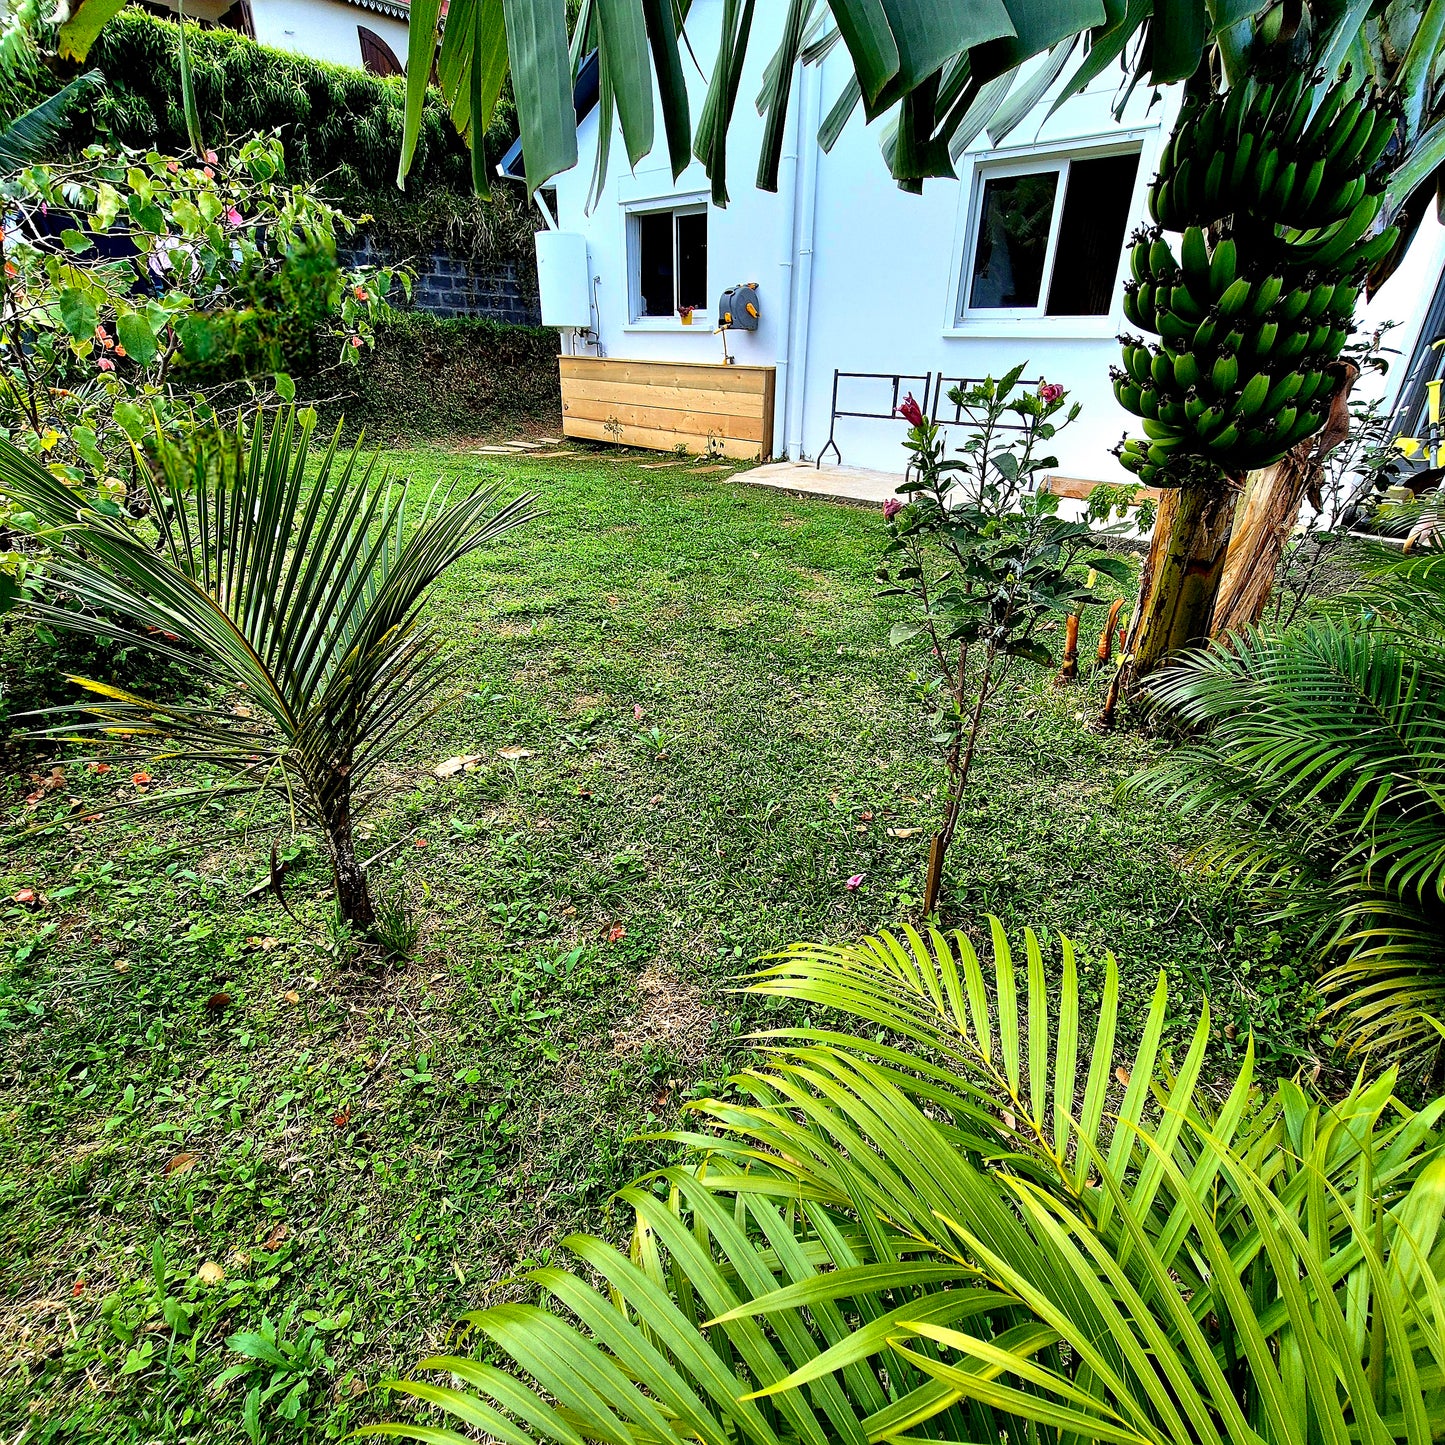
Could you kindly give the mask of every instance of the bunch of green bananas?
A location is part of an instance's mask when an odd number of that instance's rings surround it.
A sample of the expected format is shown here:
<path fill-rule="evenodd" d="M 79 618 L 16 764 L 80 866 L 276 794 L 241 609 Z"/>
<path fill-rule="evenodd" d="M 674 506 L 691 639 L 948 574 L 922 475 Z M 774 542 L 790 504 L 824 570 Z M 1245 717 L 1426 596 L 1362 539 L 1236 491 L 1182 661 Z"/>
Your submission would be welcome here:
<path fill-rule="evenodd" d="M 1155 345 L 1134 336 L 1121 336 L 1124 367 L 1111 373 L 1119 403 L 1143 420 L 1144 439 L 1127 438 L 1116 453 L 1125 467 L 1146 482 L 1176 485 L 1201 464 L 1236 474 L 1275 462 L 1324 423 L 1332 390 L 1330 369 L 1348 340 L 1361 277 L 1396 244 L 1393 227 L 1369 236 L 1382 201 L 1381 161 L 1395 124 L 1382 104 L 1342 81 L 1317 101 L 1308 77 L 1299 72 L 1277 85 L 1250 75 L 1226 95 L 1186 108 L 1168 145 L 1149 199 L 1157 227 L 1134 234 L 1123 308 L 1131 324 L 1160 338 Z M 1165 229 L 1181 234 L 1178 257 L 1164 238 Z"/>

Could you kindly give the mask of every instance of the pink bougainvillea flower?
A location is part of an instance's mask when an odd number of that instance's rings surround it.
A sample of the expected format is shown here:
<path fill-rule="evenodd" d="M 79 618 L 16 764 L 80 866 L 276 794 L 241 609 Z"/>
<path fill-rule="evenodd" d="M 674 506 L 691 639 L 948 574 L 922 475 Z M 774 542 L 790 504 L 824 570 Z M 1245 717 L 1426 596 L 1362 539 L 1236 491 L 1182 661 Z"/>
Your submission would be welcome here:
<path fill-rule="evenodd" d="M 902 403 L 897 407 L 897 414 L 901 416 L 913 426 L 923 426 L 924 418 L 920 405 L 910 392 Z"/>
<path fill-rule="evenodd" d="M 107 336 L 107 332 L 104 325 L 98 324 L 95 329 L 94 334 L 97 339 L 104 340 Z"/>
<path fill-rule="evenodd" d="M 1038 389 L 1039 398 L 1046 404 L 1053 404 L 1062 398 L 1065 390 L 1061 384 L 1045 382 L 1041 382 Z"/>
<path fill-rule="evenodd" d="M 115 370 L 115 362 L 105 355 L 98 359 L 97 364 L 98 369 L 103 372 L 111 372 Z"/>
<path fill-rule="evenodd" d="M 203 175 L 209 179 L 213 179 L 215 174 L 214 170 L 208 165 L 203 168 Z"/>
<path fill-rule="evenodd" d="M 211 164 L 215 164 L 218 160 L 218 155 L 214 150 L 208 149 L 205 153 L 205 160 Z"/>
<path fill-rule="evenodd" d="M 174 160 L 167 161 L 166 169 L 171 173 L 174 174 L 178 173 L 180 167 L 178 162 Z"/>
<path fill-rule="evenodd" d="M 124 358 L 127 354 L 126 350 L 123 345 L 116 345 L 114 349 L 117 357 Z"/>
<path fill-rule="evenodd" d="M 620 924 L 613 924 L 609 930 L 607 936 L 607 942 L 614 943 L 618 942 L 626 936 L 626 930 L 624 926 Z"/>
<path fill-rule="evenodd" d="M 353 335 L 350 339 L 350 343 L 353 348 L 361 348 L 363 344 L 362 338 L 357 335 Z"/>
<path fill-rule="evenodd" d="M 357 285 L 354 289 L 354 295 L 356 300 L 364 303 L 370 299 L 365 287 L 361 285 Z"/>
<path fill-rule="evenodd" d="M 234 228 L 239 227 L 243 224 L 244 219 L 241 213 L 234 207 L 228 208 L 226 219 L 228 225 Z"/>
<path fill-rule="evenodd" d="M 850 877 L 846 880 L 845 887 L 847 891 L 855 891 L 860 888 L 866 875 L 858 874 Z"/>
<path fill-rule="evenodd" d="M 896 497 L 890 497 L 883 503 L 883 512 L 886 520 L 891 521 L 903 508 L 905 504 L 902 500 Z"/>

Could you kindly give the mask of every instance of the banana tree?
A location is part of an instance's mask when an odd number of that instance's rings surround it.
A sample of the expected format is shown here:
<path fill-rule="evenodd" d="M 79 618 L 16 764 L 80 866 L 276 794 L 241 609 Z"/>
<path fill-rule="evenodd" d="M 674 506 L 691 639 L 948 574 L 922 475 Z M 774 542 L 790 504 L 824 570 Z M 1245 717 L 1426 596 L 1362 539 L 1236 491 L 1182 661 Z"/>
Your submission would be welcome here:
<path fill-rule="evenodd" d="M 1169 1057 L 1163 1043 L 1170 1002 L 1161 976 L 1132 1059 L 1119 1053 L 1121 980 L 1111 957 L 1088 983 L 1102 995 L 1094 1030 L 1083 1027 L 1083 971 L 1066 941 L 1052 960 L 1030 931 L 1019 960 L 994 919 L 990 962 L 961 934 L 883 934 L 851 947 L 797 945 L 752 982 L 753 991 L 852 1019 L 857 1034 L 819 1026 L 766 1034 L 766 1060 L 734 1080 L 734 1097 L 697 1103 L 685 1159 L 621 1192 L 634 1226 L 625 1248 L 576 1234 L 563 1242 L 573 1261 L 526 1275 L 544 1302 L 497 1304 L 464 1318 L 488 1360 L 457 1352 L 421 1361 L 426 1375 L 392 1385 L 433 1413 L 366 1427 L 361 1433 L 456 1445 L 475 1439 L 652 1445 L 909 1440 L 1002 1442 L 1057 1437 L 1132 1445 L 1313 1445 L 1357 1439 L 1425 1445 L 1445 1430 L 1445 1256 L 1440 1237 L 1445 1171 L 1438 1125 L 1445 1099 L 1415 1111 L 1395 1098 L 1389 1071 L 1329 1104 L 1296 1081 L 1260 1088 L 1248 1045 L 1232 1073 L 1207 1057 L 1212 1025 L 1206 1009 Z"/>
<path fill-rule="evenodd" d="M 1128 641 L 1133 668 L 1145 674 L 1189 646 L 1257 620 L 1303 498 L 1317 485 L 1322 458 L 1347 435 L 1349 392 L 1358 371 L 1342 353 L 1357 293 L 1380 284 L 1398 264 L 1445 163 L 1445 2 L 1390 6 L 1359 0 L 1354 4 L 1297 10 L 1287 26 L 1288 7 L 1276 5 L 1242 30 L 1251 38 L 1241 48 L 1218 40 L 1218 58 L 1197 75 L 1152 192 L 1155 208 L 1178 211 L 1180 194 L 1201 193 L 1211 201 L 1204 264 L 1237 247 L 1242 273 L 1252 270 L 1253 289 L 1233 312 L 1228 297 L 1204 287 L 1209 316 L 1169 310 L 1162 349 L 1213 358 L 1214 375 L 1178 378 L 1200 389 L 1180 398 L 1189 409 L 1182 437 L 1164 437 L 1174 421 L 1155 412 L 1153 440 L 1126 444 L 1120 460 L 1141 474 L 1165 462 L 1183 484 L 1163 505 Z M 1210 114 L 1226 117 L 1241 99 L 1243 120 L 1200 147 Z M 1182 476 L 1163 451 L 1171 446 L 1218 465 Z M 1302 283 L 1318 289 L 1322 282 L 1343 282 L 1344 306 L 1338 294 L 1298 307 Z M 1126 341 L 1126 391 L 1137 393 L 1138 367 Z M 1222 351 L 1216 357 L 1202 333 L 1230 330 Z M 1159 214 L 1163 227 L 1190 235 L 1186 225 Z M 1285 349 L 1302 327 L 1304 355 Z M 1254 103 L 1261 86 L 1276 99 L 1264 109 Z M 1262 391 L 1252 399 L 1246 381 L 1251 370 Z M 1266 295 L 1276 278 L 1283 278 L 1282 295 Z M 1279 95 L 1303 97 L 1281 105 Z"/>
<path fill-rule="evenodd" d="M 193 784 L 143 800 L 151 808 L 181 808 L 221 796 L 266 795 L 288 816 L 319 828 L 327 843 L 341 916 L 361 931 L 376 924 L 363 866 L 357 858 L 355 821 L 372 799 L 377 770 L 442 697 L 449 669 L 440 641 L 420 617 L 426 591 L 454 563 L 528 518 L 530 497 L 501 502 L 496 486 L 435 485 L 422 496 L 362 459 L 360 445 L 343 452 L 337 432 L 317 462 L 310 452 L 311 422 L 291 408 L 266 421 L 263 415 L 184 453 L 156 434 L 156 470 L 146 466 L 150 522 L 128 520 L 112 500 L 86 498 L 8 442 L 0 440 L 0 491 L 51 551 L 27 611 L 38 622 L 134 645 L 184 666 L 205 688 L 198 701 L 148 699 L 105 682 L 75 678 L 90 699 L 40 714 L 40 736 L 147 765 L 188 766 Z"/>

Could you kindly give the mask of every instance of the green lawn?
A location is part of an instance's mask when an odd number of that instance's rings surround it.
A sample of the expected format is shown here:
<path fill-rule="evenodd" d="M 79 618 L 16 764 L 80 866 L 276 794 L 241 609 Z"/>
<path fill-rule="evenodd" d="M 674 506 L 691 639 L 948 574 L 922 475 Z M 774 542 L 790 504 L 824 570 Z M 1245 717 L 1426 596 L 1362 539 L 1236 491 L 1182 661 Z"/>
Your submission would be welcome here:
<path fill-rule="evenodd" d="M 936 783 L 922 719 L 873 578 L 883 534 L 877 513 L 787 497 L 686 470 L 640 470 L 638 454 L 584 451 L 553 462 L 426 452 L 396 453 L 392 465 L 420 476 L 480 466 L 541 494 L 544 518 L 454 570 L 431 607 L 456 649 L 456 700 L 412 737 L 394 767 L 370 848 L 400 845 L 374 870 L 382 894 L 405 884 L 425 926 L 414 962 L 382 972 L 361 970 L 332 944 L 324 867 L 312 844 L 280 833 L 294 917 L 249 889 L 263 874 L 277 825 L 215 809 L 198 824 L 81 820 L 69 799 L 115 798 L 132 780 L 72 765 L 33 810 L 24 804 L 50 766 L 19 754 L 4 793 L 10 821 L 65 815 L 70 825 L 4 853 L 0 897 L 34 888 L 41 906 L 0 906 L 0 1438 L 66 1441 L 243 1440 L 246 1389 L 278 1385 L 253 1426 L 262 1440 L 334 1439 L 385 1405 L 367 1390 L 442 1342 L 458 1314 L 498 1295 L 521 1260 L 541 1261 L 568 1229 L 612 1229 L 609 1195 L 667 1146 L 633 1137 L 674 1124 L 688 1097 L 720 1089 L 766 1012 L 728 989 L 756 956 L 799 937 L 850 938 L 909 914 L 919 888 Z M 1290 1069 L 1315 1045 L 1301 943 L 1253 923 L 1244 904 L 1190 866 L 1194 827 L 1114 803 L 1114 788 L 1158 746 L 1132 729 L 1103 738 L 1088 730 L 1100 687 L 1059 692 L 1043 676 L 1020 685 L 994 729 L 955 850 L 948 916 L 977 933 L 987 912 L 1076 940 L 1087 979 L 1111 947 L 1141 1008 L 1161 967 L 1169 974 L 1181 1023 L 1208 994 L 1226 1054 L 1255 1026 L 1267 1066 Z M 289 1365 L 210 1388 L 240 1357 L 224 1342 L 264 1321 L 280 1326 Z M 19 629 L 4 643 L 11 680 L 33 680 L 36 644 Z M 434 766 L 465 753 L 483 757 L 477 770 L 439 781 Z"/>

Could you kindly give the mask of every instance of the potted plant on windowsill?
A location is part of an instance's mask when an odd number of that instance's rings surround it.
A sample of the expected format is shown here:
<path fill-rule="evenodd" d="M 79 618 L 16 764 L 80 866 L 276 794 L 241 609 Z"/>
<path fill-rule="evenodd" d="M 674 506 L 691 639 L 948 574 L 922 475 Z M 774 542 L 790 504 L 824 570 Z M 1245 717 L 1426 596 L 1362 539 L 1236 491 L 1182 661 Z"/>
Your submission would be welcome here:
<path fill-rule="evenodd" d="M 693 315 L 696 308 L 690 305 L 678 306 L 678 313 L 682 326 L 691 326 L 693 323 Z"/>

